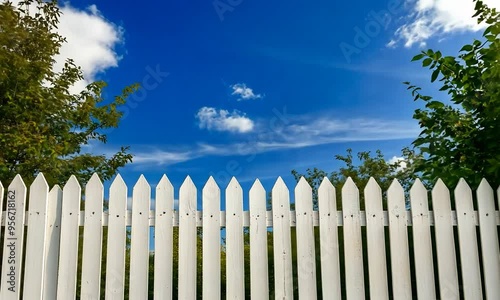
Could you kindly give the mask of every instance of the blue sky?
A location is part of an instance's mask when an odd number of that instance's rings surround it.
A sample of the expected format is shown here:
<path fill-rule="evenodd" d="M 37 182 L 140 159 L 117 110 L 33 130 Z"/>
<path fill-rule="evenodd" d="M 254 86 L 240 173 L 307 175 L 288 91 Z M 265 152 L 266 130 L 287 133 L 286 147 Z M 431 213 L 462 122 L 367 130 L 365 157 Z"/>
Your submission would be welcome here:
<path fill-rule="evenodd" d="M 109 83 L 104 96 L 111 98 L 127 85 L 138 81 L 144 88 L 127 103 L 125 116 L 119 128 L 108 132 L 109 143 L 105 145 L 91 144 L 85 150 L 97 154 L 110 154 L 122 145 L 130 145 L 135 160 L 120 171 L 130 188 L 142 173 L 154 185 L 166 172 L 177 191 L 186 175 L 190 175 L 200 191 L 210 174 L 214 176 L 223 190 L 231 176 L 237 176 L 246 193 L 255 178 L 260 178 L 266 189 L 270 189 L 278 176 L 293 185 L 292 169 L 303 171 L 314 166 L 331 172 L 339 166 L 333 157 L 351 147 L 356 151 L 381 149 L 388 159 L 398 156 L 402 147 L 409 145 L 419 132 L 418 124 L 412 119 L 412 113 L 419 104 L 414 102 L 402 82 L 409 81 L 422 86 L 428 94 L 437 95 L 436 87 L 429 84 L 430 72 L 409 60 L 423 48 L 441 49 L 444 54 L 455 55 L 462 45 L 481 35 L 480 29 L 470 17 L 472 2 L 466 0 L 314 1 L 301 2 L 248 0 L 186 1 L 68 1 L 64 7 L 60 31 L 69 38 L 60 55 L 74 58 L 83 68 L 87 81 L 102 79 Z M 498 1 L 485 1 L 498 6 Z"/>

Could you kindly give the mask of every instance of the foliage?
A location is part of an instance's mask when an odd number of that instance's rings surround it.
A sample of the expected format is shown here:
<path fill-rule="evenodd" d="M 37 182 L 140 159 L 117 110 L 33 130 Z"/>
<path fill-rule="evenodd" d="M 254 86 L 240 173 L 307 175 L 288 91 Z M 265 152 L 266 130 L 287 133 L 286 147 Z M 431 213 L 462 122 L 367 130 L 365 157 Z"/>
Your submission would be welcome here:
<path fill-rule="evenodd" d="M 102 81 L 92 82 L 82 92 L 74 94 L 70 91 L 73 85 L 83 79 L 83 72 L 70 58 L 66 61 L 62 70 L 58 72 L 54 71 L 55 58 L 66 39 L 57 33 L 57 26 L 61 12 L 55 1 L 30 0 L 20 2 L 18 8 L 14 8 L 10 2 L 1 2 L 0 7 L 0 150 L 0 181 L 9 183 L 15 174 L 21 174 L 29 183 L 38 172 L 44 172 L 49 184 L 63 183 L 74 173 L 81 182 L 86 182 L 94 172 L 98 172 L 102 180 L 108 180 L 115 174 L 118 168 L 131 161 L 132 157 L 128 152 L 128 147 L 123 147 L 108 158 L 103 155 L 93 155 L 82 151 L 83 146 L 94 142 L 106 144 L 107 138 L 102 129 L 117 127 L 122 116 L 118 108 L 125 103 L 126 98 L 137 89 L 137 85 L 128 86 L 110 102 L 103 99 L 103 89 L 107 84 Z"/>
<path fill-rule="evenodd" d="M 348 177 L 352 178 L 356 185 L 362 191 L 372 176 L 378 183 L 385 194 L 394 179 L 397 179 L 407 192 L 416 177 L 412 163 L 419 158 L 412 150 L 405 148 L 402 152 L 402 156 L 401 160 L 390 162 L 386 161 L 382 152 L 378 149 L 373 157 L 370 151 L 357 152 L 358 165 L 356 162 L 351 149 L 347 149 L 345 156 L 341 155 L 335 155 L 335 159 L 344 163 L 338 170 L 328 173 L 317 168 L 312 169 L 308 169 L 305 175 L 301 174 L 295 170 L 291 171 L 297 181 L 303 176 L 313 189 L 313 199 L 314 207 L 317 208 L 318 194 L 318 189 L 322 181 L 325 177 L 329 179 L 336 189 L 337 203 L 338 209 L 341 209 L 341 193 L 342 187 Z M 361 207 L 364 207 L 364 201 L 363 193 L 360 193 Z"/>
<path fill-rule="evenodd" d="M 474 0 L 478 23 L 485 22 L 488 26 L 483 34 L 483 41 L 477 40 L 462 47 L 458 56 L 443 56 L 440 51 L 427 50 L 414 57 L 413 61 L 421 60 L 423 66 L 432 70 L 431 82 L 438 81 L 441 86 L 440 91 L 447 92 L 451 102 L 445 103 L 420 93 L 421 88 L 406 82 L 415 100 L 422 100 L 425 104 L 425 108 L 416 110 L 413 117 L 419 121 L 422 131 L 413 144 L 426 159 L 420 159 L 415 165 L 415 171 L 421 171 L 424 177 L 432 182 L 441 177 L 448 186 L 454 186 L 462 176 L 473 187 L 478 185 L 482 177 L 486 177 L 495 186 L 500 184 L 500 90 L 500 30 L 499 13 L 494 9 L 488 8 L 482 1 Z"/>

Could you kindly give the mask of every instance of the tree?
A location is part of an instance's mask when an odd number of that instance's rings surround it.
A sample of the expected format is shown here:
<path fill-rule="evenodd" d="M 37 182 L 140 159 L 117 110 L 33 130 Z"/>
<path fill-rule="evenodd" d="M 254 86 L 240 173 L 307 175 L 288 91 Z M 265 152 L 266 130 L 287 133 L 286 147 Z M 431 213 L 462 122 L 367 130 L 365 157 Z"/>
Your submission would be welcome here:
<path fill-rule="evenodd" d="M 91 82 L 81 93 L 73 94 L 69 89 L 77 82 L 83 79 L 82 70 L 70 58 L 66 61 L 62 70 L 57 72 L 52 69 L 61 46 L 66 40 L 57 33 L 58 21 L 61 13 L 55 1 L 30 0 L 20 2 L 17 9 L 8 2 L 0 3 L 0 180 L 5 183 L 10 181 L 16 174 L 21 174 L 27 182 L 31 181 L 37 173 L 43 172 L 49 184 L 63 183 L 72 175 L 76 175 L 81 182 L 86 182 L 93 173 L 98 172 L 102 180 L 108 180 L 123 166 L 133 159 L 126 146 L 108 158 L 103 155 L 94 155 L 82 152 L 82 147 L 92 142 L 106 143 L 108 137 L 102 131 L 108 128 L 117 127 L 122 116 L 118 108 L 125 103 L 126 98 L 137 89 L 138 85 L 132 85 L 125 88 L 122 93 L 110 101 L 103 98 L 104 81 Z"/>
<path fill-rule="evenodd" d="M 477 40 L 462 47 L 458 56 L 443 56 L 440 51 L 427 50 L 414 57 L 413 61 L 422 60 L 422 65 L 432 70 L 431 82 L 438 81 L 441 86 L 440 91 L 447 92 L 451 102 L 446 103 L 420 93 L 421 88 L 406 82 L 415 99 L 425 102 L 425 108 L 416 110 L 413 117 L 419 121 L 422 131 L 412 145 L 422 154 L 422 159 L 415 163 L 415 170 L 420 171 L 425 179 L 433 182 L 439 177 L 449 186 L 455 186 L 462 176 L 471 186 L 477 186 L 484 177 L 496 186 L 500 183 L 500 43 L 500 24 L 499 13 L 494 9 L 489 8 L 481 1 L 475 0 L 475 16 L 479 23 L 484 22 L 488 25 L 483 34 L 483 41 Z"/>
<path fill-rule="evenodd" d="M 317 208 L 318 195 L 317 192 L 322 181 L 326 176 L 331 181 L 336 190 L 337 207 L 341 210 L 341 193 L 342 187 L 348 177 L 351 177 L 360 190 L 361 207 L 364 207 L 364 199 L 362 191 L 368 182 L 370 177 L 374 177 L 377 181 L 385 195 L 385 193 L 394 179 L 398 180 L 407 192 L 417 176 L 414 171 L 413 162 L 420 159 L 413 150 L 406 148 L 402 150 L 402 156 L 400 160 L 392 162 L 386 161 L 382 152 L 378 149 L 373 157 L 370 151 L 357 152 L 357 157 L 360 163 L 357 164 L 352 153 L 352 149 L 347 149 L 347 153 L 345 156 L 339 155 L 335 155 L 335 159 L 344 163 L 338 170 L 328 173 L 317 168 L 311 169 L 307 169 L 306 174 L 301 174 L 295 170 L 291 171 L 298 183 L 301 177 L 305 178 L 312 188 L 313 192 L 313 203 L 315 208 Z"/>

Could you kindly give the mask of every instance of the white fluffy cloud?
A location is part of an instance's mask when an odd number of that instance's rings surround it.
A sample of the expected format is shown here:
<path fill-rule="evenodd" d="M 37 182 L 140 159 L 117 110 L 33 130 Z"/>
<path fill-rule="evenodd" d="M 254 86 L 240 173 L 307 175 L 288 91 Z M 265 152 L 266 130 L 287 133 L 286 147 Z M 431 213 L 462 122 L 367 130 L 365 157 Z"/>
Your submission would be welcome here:
<path fill-rule="evenodd" d="M 232 94 L 233 95 L 238 97 L 238 101 L 247 100 L 252 100 L 264 98 L 262 94 L 255 94 L 252 88 L 248 87 L 245 83 L 237 83 L 231 86 L 231 87 L 233 91 Z"/>
<path fill-rule="evenodd" d="M 243 133 L 249 132 L 253 130 L 254 126 L 254 122 L 242 113 L 236 110 L 232 112 L 227 111 L 222 109 L 218 110 L 216 108 L 208 107 L 202 107 L 196 115 L 197 120 L 198 118 L 200 128 L 205 128 L 209 130 L 224 131 Z"/>
<path fill-rule="evenodd" d="M 81 67 L 85 78 L 72 87 L 71 92 L 75 93 L 83 90 L 86 85 L 96 80 L 96 75 L 112 67 L 117 67 L 120 57 L 115 50 L 115 46 L 123 42 L 123 28 L 116 25 L 105 18 L 95 5 L 91 5 L 84 9 L 79 9 L 74 7 L 68 2 L 63 2 L 61 9 L 62 14 L 59 19 L 58 32 L 68 41 L 61 46 L 60 54 L 55 57 L 54 71 L 60 71 L 64 65 L 66 59 L 70 58 L 74 60 L 75 64 Z M 16 0 L 12 3 L 17 6 L 20 0 Z M 33 13 L 34 9 L 30 7 L 30 11 Z"/>
<path fill-rule="evenodd" d="M 406 23 L 397 29 L 394 39 L 389 42 L 387 46 L 392 47 L 396 45 L 400 42 L 404 43 L 405 47 L 410 47 L 417 44 L 423 47 L 429 38 L 453 32 L 476 31 L 480 30 L 484 28 L 484 24 L 477 24 L 477 19 L 473 19 L 474 9 L 474 3 L 470 0 L 407 0 L 407 3 L 410 7 L 410 13 Z M 500 0 L 484 0 L 487 6 L 500 8 Z"/>

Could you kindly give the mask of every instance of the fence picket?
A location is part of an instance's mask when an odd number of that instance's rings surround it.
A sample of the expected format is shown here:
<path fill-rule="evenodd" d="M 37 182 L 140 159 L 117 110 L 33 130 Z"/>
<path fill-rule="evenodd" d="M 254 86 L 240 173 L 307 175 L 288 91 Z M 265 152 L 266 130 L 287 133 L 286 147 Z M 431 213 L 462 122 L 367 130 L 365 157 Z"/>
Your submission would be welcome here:
<path fill-rule="evenodd" d="M 243 193 L 240 185 L 234 176 L 226 189 L 226 274 L 230 274 L 230 276 L 226 276 L 227 280 L 226 286 L 227 288 L 227 299 L 245 299 L 245 286 L 244 277 L 245 273 L 244 268 L 244 257 L 243 222 Z"/>
<path fill-rule="evenodd" d="M 361 233 L 360 212 L 359 192 L 358 189 L 351 178 L 349 177 L 344 185 L 342 189 L 342 198 L 344 241 L 346 289 L 346 297 L 349 299 L 365 299 L 363 264 L 362 243 Z"/>
<path fill-rule="evenodd" d="M 76 293 L 77 266 L 78 258 L 79 226 L 80 205 L 81 197 L 81 188 L 75 176 L 73 174 L 63 188 L 62 214 L 61 217 L 61 234 L 60 239 L 65 244 L 60 246 L 59 269 L 58 275 L 57 294 L 57 299 L 76 299 Z"/>
<path fill-rule="evenodd" d="M 268 266 L 268 254 L 266 217 L 266 193 L 260 181 L 257 179 L 252 186 L 249 193 L 250 227 L 250 269 L 251 277 L 250 281 L 251 291 L 251 298 L 258 299 L 269 299 Z"/>
<path fill-rule="evenodd" d="M 196 221 L 197 205 L 197 189 L 189 176 L 187 176 L 180 189 L 179 194 L 179 270 L 178 274 L 179 284 L 178 289 L 179 295 L 179 299 L 196 299 L 197 255 Z"/>
<path fill-rule="evenodd" d="M 393 295 L 392 295 L 393 299 L 412 299 L 412 294 L 410 270 L 409 253 L 407 222 L 407 216 L 405 206 L 404 190 L 398 181 L 394 179 L 389 188 L 387 193 L 388 197 L 388 212 L 389 226 L 390 246 L 391 268 Z"/>
<path fill-rule="evenodd" d="M 203 298 L 210 299 L 221 299 L 220 280 L 221 269 L 220 262 L 220 190 L 212 176 L 211 176 L 203 188 L 202 192 L 203 218 L 203 253 L 202 257 L 203 265 L 203 282 L 202 286 L 203 290 Z"/>
<path fill-rule="evenodd" d="M 129 294 L 130 299 L 148 299 L 148 282 L 149 260 L 149 222 L 150 200 L 151 193 L 150 186 L 142 174 L 133 189 L 132 212 L 131 246 L 130 255 L 130 289 Z"/>
<path fill-rule="evenodd" d="M 27 189 L 20 175 L 16 175 L 13 181 L 8 187 L 6 201 L 7 203 L 6 208 L 3 255 L 0 294 L 0 299 L 7 300 L 19 299 L 21 288 L 22 260 L 24 236 L 25 202 Z"/>
<path fill-rule="evenodd" d="M 338 230 L 337 225 L 338 221 L 337 216 L 336 200 L 335 189 L 331 182 L 325 176 L 318 190 L 318 205 L 319 215 L 320 245 L 321 265 L 322 285 L 323 299 L 341 299 L 340 263 L 339 256 Z"/>
<path fill-rule="evenodd" d="M 480 235 L 482 254 L 482 258 L 484 277 L 485 293 L 486 299 L 500 299 L 500 253 L 496 222 L 494 196 L 493 190 L 487 181 L 483 179 L 480 184 L 477 191 L 478 211 Z"/>
<path fill-rule="evenodd" d="M 85 220 L 83 246 L 81 290 L 81 299 L 100 299 L 101 271 L 102 247 L 102 226 L 103 204 L 103 186 L 97 174 L 95 172 L 88 182 L 85 189 L 85 212 L 84 210 Z"/>
<path fill-rule="evenodd" d="M 297 261 L 298 279 L 299 299 L 317 299 L 316 274 L 314 229 L 313 224 L 313 211 L 312 190 L 303 176 L 299 181 L 295 189 L 296 228 L 297 246 Z"/>
<path fill-rule="evenodd" d="M 172 185 L 166 175 L 163 175 L 156 188 L 155 223 L 155 241 L 154 272 L 154 299 L 172 299 L 173 287 L 172 289 L 173 280 L 172 276 L 173 260 L 173 213 L 174 190 Z"/>
<path fill-rule="evenodd" d="M 453 231 L 451 207 L 450 194 L 448 189 L 440 178 L 432 190 L 432 203 L 434 211 L 434 217 L 436 248 L 437 262 L 439 283 L 440 299 L 459 299 L 458 273 L 456 260 L 454 236 Z"/>
<path fill-rule="evenodd" d="M 109 197 L 109 209 L 108 213 L 109 217 L 108 226 L 107 251 L 106 272 L 106 277 L 105 296 L 106 300 L 117 300 L 124 299 L 125 275 L 126 230 L 127 191 L 125 183 L 120 175 L 117 175 L 110 186 Z"/>
<path fill-rule="evenodd" d="M 461 178 L 454 192 L 455 196 L 455 203 L 457 215 L 458 231 L 461 264 L 463 285 L 464 299 L 482 299 L 481 275 L 480 272 L 479 257 L 476 232 L 476 227 L 474 215 L 474 210 L 472 200 L 472 192 L 466 181 Z"/>
<path fill-rule="evenodd" d="M 59 251 L 61 228 L 62 200 L 63 194 L 61 188 L 56 184 L 49 193 L 47 213 L 47 225 L 45 251 L 45 269 L 43 293 L 43 299 L 56 299 L 57 293 L 57 284 L 59 261 Z"/>
<path fill-rule="evenodd" d="M 364 190 L 365 199 L 366 221 L 367 250 L 368 258 L 368 265 L 370 289 L 370 297 L 373 299 L 389 299 L 386 263 L 385 236 L 384 229 L 384 218 L 382 202 L 382 192 L 380 187 L 372 176 Z"/>
<path fill-rule="evenodd" d="M 430 226 L 427 191 L 425 187 L 418 178 L 410 189 L 411 211 L 412 215 L 413 243 L 419 247 L 414 247 L 414 253 L 417 295 L 419 299 L 436 299 L 436 295 L 434 286 L 434 274 L 432 248 L 432 243 L 430 233 Z"/>
<path fill-rule="evenodd" d="M 43 286 L 45 270 L 45 243 L 47 224 L 47 211 L 49 187 L 42 173 L 39 173 L 29 189 L 29 202 L 27 227 L 26 246 L 24 286 L 23 299 L 41 299 L 43 294 Z"/>
<path fill-rule="evenodd" d="M 273 224 L 273 241 L 274 261 L 275 295 L 276 299 L 293 299 L 293 288 L 292 265 L 290 218 L 290 210 L 289 191 L 281 177 L 279 177 L 276 182 L 272 190 L 272 202 Z"/>

